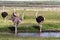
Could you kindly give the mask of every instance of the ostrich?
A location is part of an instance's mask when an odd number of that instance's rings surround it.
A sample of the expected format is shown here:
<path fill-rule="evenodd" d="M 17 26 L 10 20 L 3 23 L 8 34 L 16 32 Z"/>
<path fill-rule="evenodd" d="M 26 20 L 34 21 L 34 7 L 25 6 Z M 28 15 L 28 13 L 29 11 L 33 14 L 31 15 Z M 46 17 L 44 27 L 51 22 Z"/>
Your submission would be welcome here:
<path fill-rule="evenodd" d="M 42 16 L 38 16 L 36 19 L 37 22 L 40 28 L 40 34 L 42 30 L 42 25 L 44 21 L 44 17 Z"/>
<path fill-rule="evenodd" d="M 44 17 L 42 16 L 37 16 L 36 14 L 36 20 L 40 28 L 40 34 L 42 30 L 42 25 L 44 21 Z M 37 13 L 38 15 L 38 12 Z"/>
<path fill-rule="evenodd" d="M 8 13 L 6 12 L 2 12 L 1 15 L 3 18 L 4 19 L 7 17 Z"/>
<path fill-rule="evenodd" d="M 12 22 L 13 20 L 14 25 L 18 26 L 18 24 L 22 21 L 21 17 L 20 19 L 17 12 L 14 12 L 11 17 Z"/>
<path fill-rule="evenodd" d="M 4 9 L 4 5 L 3 8 L 1 15 L 3 19 L 4 20 L 5 20 L 8 14 Z"/>
<path fill-rule="evenodd" d="M 3 11 L 2 9 L 1 15 L 3 19 L 4 24 L 6 22 L 6 18 L 8 15 L 8 14 L 5 10 L 3 5 Z"/>
<path fill-rule="evenodd" d="M 19 22 L 20 24 L 22 20 L 23 19 L 19 18 L 18 14 L 15 10 L 14 8 L 14 11 L 11 17 L 12 22 L 14 23 L 15 31 L 15 36 L 17 36 L 17 29 Z"/>

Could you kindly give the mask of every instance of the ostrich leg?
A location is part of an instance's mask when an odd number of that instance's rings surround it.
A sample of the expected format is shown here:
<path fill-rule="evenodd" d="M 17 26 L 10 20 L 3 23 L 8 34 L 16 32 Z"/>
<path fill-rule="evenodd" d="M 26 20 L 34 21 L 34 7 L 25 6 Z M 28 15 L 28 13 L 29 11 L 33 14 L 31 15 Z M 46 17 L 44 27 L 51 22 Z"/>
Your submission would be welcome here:
<path fill-rule="evenodd" d="M 42 26 L 43 22 L 42 20 L 39 24 L 40 32 L 41 34 L 42 30 Z"/>
<path fill-rule="evenodd" d="M 39 29 L 40 27 L 39 33 L 41 38 L 42 29 L 42 25 L 43 24 L 39 23 Z"/>
<path fill-rule="evenodd" d="M 42 24 L 39 23 L 40 33 L 42 32 Z"/>
<path fill-rule="evenodd" d="M 17 25 L 15 25 L 15 36 L 17 36 Z"/>
<path fill-rule="evenodd" d="M 40 24 L 40 34 L 42 31 L 42 24 Z"/>

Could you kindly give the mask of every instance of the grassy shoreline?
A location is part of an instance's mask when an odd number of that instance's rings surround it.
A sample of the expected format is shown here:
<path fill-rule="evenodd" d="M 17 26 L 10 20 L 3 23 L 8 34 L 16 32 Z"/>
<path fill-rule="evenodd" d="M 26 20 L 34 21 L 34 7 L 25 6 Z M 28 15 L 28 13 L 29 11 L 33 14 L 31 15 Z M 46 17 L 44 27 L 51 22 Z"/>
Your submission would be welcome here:
<path fill-rule="evenodd" d="M 10 32 L 15 29 L 10 27 L 13 27 L 13 22 L 10 20 L 9 19 L 12 13 L 12 10 L 9 11 L 8 12 L 9 15 L 7 17 L 4 23 L 4 20 L 2 18 L 0 14 L 0 40 L 60 40 L 60 37 L 59 38 L 54 38 L 54 37 L 51 38 L 51 37 L 48 37 L 48 38 L 43 38 L 43 37 L 20 37 L 19 35 L 18 37 L 15 37 L 14 34 L 11 33 L 11 34 L 8 35 L 8 34 L 5 34 L 4 32 L 8 33 L 7 32 Z M 42 30 L 46 31 L 45 30 L 54 30 L 55 31 L 55 30 L 58 30 L 59 31 L 60 30 L 60 12 L 57 12 L 57 11 L 54 12 L 54 11 L 40 11 L 38 12 L 38 16 L 40 16 L 40 15 L 42 16 L 45 17 L 45 21 L 44 20 L 43 27 L 42 27 Z M 29 30 L 30 32 L 39 32 L 39 27 L 38 27 L 38 23 L 36 22 L 36 19 L 35 19 L 35 12 L 34 11 L 27 11 L 25 12 L 25 17 L 24 17 L 24 20 L 22 21 L 22 23 L 19 24 L 18 29 L 20 31 L 20 30 L 23 30 L 23 32 L 28 32 Z M 20 17 L 22 16 L 22 11 L 20 10 L 16 12 L 19 12 L 20 14 L 19 13 Z M 1 12 L 0 12 L 1 13 Z M 10 29 L 9 29 L 10 28 Z M 11 30 L 10 30 L 11 29 Z"/>

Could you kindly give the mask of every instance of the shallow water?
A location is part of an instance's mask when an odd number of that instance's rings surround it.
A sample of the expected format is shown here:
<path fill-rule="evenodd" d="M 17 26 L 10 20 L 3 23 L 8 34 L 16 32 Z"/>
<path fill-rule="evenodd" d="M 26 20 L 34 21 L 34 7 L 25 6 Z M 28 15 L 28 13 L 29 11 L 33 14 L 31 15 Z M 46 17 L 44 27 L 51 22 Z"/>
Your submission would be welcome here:
<path fill-rule="evenodd" d="M 19 36 L 27 37 L 31 36 L 30 37 L 32 36 L 33 37 L 60 37 L 60 32 L 45 32 L 41 33 L 18 33 Z"/>

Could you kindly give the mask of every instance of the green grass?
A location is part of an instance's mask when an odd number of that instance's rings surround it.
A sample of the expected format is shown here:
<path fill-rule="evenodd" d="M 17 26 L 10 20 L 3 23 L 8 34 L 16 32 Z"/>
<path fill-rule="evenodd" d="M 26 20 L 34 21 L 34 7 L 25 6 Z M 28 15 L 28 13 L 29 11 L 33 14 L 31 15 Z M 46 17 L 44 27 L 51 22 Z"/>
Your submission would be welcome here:
<path fill-rule="evenodd" d="M 60 29 L 59 25 L 60 27 L 60 13 L 57 11 L 39 11 L 38 14 L 39 17 L 40 15 L 44 17 L 45 18 L 42 29 L 45 30 L 50 29 L 59 30 Z M 18 29 L 19 30 L 25 30 L 23 31 L 29 30 L 33 32 L 32 30 L 34 30 L 35 33 L 35 31 L 38 32 L 39 31 L 38 24 L 36 21 L 35 16 L 35 11 L 33 11 L 29 10 L 31 11 L 27 11 L 25 12 L 24 21 L 23 19 L 22 23 L 19 24 Z M 11 10 L 6 12 L 8 12 L 8 15 L 5 22 L 4 21 L 1 16 L 0 14 L 0 31 L 9 31 L 8 27 L 12 27 L 13 25 L 13 23 L 10 19 L 9 21 L 11 14 L 14 12 Z M 22 12 L 24 11 L 20 10 L 17 10 L 18 13 L 19 11 L 20 18 L 22 16 Z M 1 12 L 0 11 L 0 13 L 1 13 Z M 35 28 L 36 27 L 38 28 Z"/>

